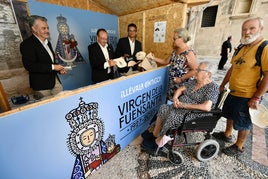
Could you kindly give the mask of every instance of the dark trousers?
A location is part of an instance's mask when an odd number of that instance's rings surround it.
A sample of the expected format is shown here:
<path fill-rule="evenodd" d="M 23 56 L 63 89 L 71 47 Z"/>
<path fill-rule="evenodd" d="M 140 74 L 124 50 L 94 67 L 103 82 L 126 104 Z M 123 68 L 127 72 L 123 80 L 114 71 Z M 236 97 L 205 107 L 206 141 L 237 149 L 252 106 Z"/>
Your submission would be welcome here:
<path fill-rule="evenodd" d="M 223 68 L 226 63 L 228 59 L 228 56 L 222 56 L 219 63 L 218 68 L 219 69 L 223 69 Z"/>

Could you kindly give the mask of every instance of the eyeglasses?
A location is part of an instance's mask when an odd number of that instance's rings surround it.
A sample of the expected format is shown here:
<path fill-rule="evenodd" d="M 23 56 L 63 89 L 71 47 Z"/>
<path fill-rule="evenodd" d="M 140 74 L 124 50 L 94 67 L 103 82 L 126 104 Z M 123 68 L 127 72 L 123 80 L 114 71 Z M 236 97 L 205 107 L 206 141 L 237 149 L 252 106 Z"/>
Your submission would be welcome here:
<path fill-rule="evenodd" d="M 176 40 L 183 37 L 179 36 L 177 38 L 173 38 L 173 41 L 177 41 Z"/>
<path fill-rule="evenodd" d="M 128 32 L 137 32 L 137 30 L 128 30 Z"/>
<path fill-rule="evenodd" d="M 204 70 L 204 69 L 197 68 L 196 71 L 198 73 L 201 71 L 210 72 L 208 70 Z"/>

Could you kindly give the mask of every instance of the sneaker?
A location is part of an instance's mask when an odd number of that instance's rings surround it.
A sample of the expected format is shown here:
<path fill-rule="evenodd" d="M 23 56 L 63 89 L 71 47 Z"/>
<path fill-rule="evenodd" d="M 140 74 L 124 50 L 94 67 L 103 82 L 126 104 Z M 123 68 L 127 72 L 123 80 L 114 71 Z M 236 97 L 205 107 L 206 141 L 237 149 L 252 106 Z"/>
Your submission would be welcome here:
<path fill-rule="evenodd" d="M 245 148 L 241 149 L 243 150 L 239 149 L 239 147 L 235 144 L 232 145 L 223 149 L 222 148 L 222 152 L 226 154 L 228 156 L 238 156 L 243 153 L 244 149 Z"/>
<path fill-rule="evenodd" d="M 232 143 L 233 142 L 232 137 L 233 136 L 226 137 L 224 132 L 216 132 L 211 135 L 217 139 L 219 139 L 225 142 Z"/>
<path fill-rule="evenodd" d="M 149 130 L 145 130 L 141 135 L 143 139 L 148 140 L 152 140 L 157 138 L 155 137 L 154 137 L 153 133 L 148 131 Z"/>

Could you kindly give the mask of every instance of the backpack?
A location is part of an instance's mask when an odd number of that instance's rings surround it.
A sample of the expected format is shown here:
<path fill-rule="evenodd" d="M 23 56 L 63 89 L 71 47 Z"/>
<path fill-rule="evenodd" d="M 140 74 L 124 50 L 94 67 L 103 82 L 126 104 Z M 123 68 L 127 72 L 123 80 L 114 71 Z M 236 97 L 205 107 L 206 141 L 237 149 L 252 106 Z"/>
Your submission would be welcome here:
<path fill-rule="evenodd" d="M 268 45 L 268 40 L 266 40 L 262 42 L 259 46 L 255 55 L 256 62 L 255 66 L 260 66 L 261 68 L 261 57 L 263 50 L 266 45 Z M 244 45 L 243 44 L 239 44 L 233 56 L 237 55 L 238 53 Z M 260 78 L 257 83 L 257 87 L 262 77 L 262 68 L 260 71 Z M 268 91 L 267 92 L 268 94 Z"/>

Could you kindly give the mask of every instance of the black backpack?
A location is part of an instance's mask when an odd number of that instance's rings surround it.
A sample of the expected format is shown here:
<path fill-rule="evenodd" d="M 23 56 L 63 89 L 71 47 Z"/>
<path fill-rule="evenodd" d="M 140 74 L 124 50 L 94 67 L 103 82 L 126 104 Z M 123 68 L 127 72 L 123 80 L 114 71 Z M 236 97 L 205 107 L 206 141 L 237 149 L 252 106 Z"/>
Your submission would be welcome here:
<path fill-rule="evenodd" d="M 255 55 L 256 62 L 255 66 L 260 66 L 261 68 L 261 58 L 262 52 L 264 48 L 268 43 L 268 40 L 266 40 L 262 42 L 259 46 Z M 234 51 L 234 56 L 238 54 L 238 53 L 244 45 L 242 44 L 238 45 L 238 46 L 235 52 Z"/>
<path fill-rule="evenodd" d="M 260 66 L 261 68 L 261 57 L 264 47 L 268 44 L 268 40 L 266 40 L 262 42 L 259 46 L 255 55 L 256 62 L 255 66 Z M 239 45 L 238 46 L 235 52 L 234 51 L 234 56 L 238 54 L 238 53 L 244 45 L 241 44 Z M 258 86 L 260 79 L 261 81 L 262 75 L 262 68 L 260 71 L 260 78 L 257 84 L 257 86 Z"/>

